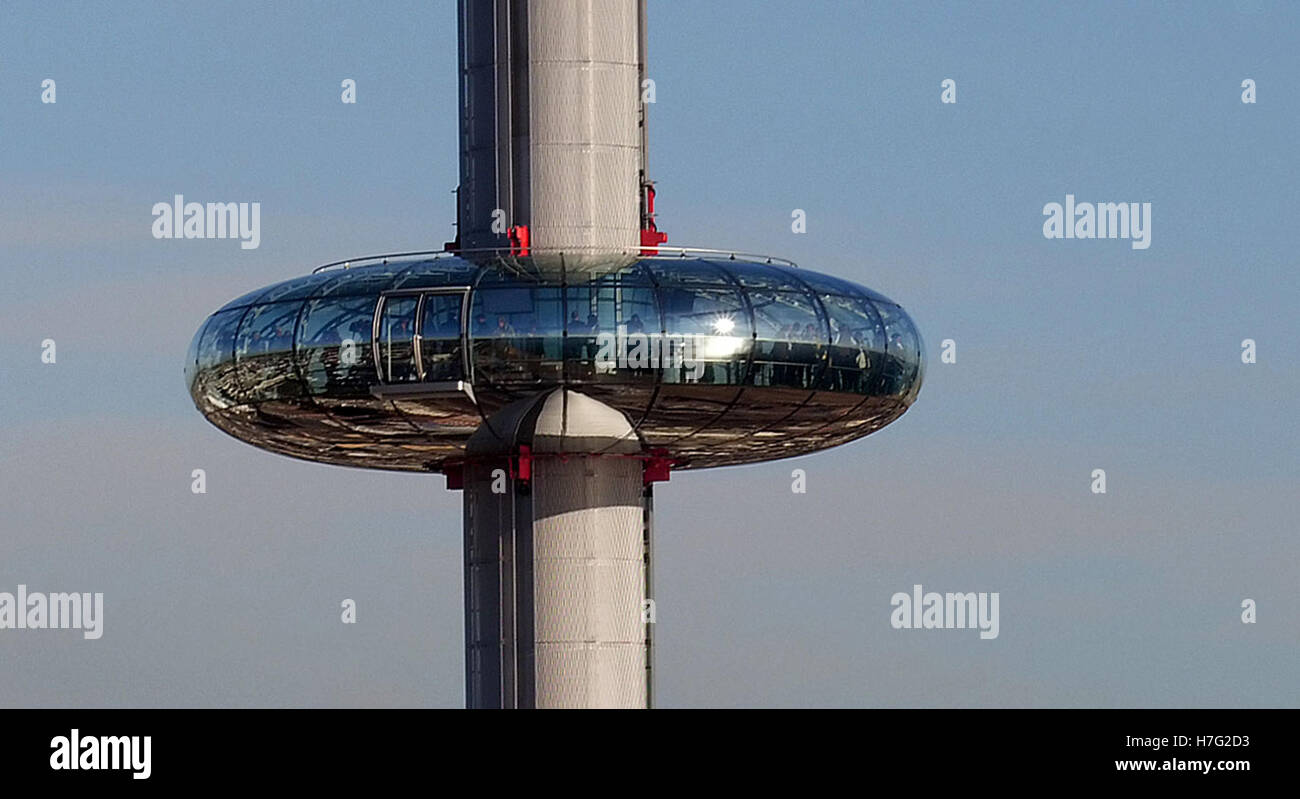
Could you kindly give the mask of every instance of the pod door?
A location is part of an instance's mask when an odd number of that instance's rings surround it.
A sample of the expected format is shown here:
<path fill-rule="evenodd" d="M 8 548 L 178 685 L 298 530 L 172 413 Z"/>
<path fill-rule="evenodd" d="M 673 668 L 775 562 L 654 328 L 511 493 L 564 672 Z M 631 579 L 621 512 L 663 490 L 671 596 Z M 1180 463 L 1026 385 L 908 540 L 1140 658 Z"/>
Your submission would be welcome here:
<path fill-rule="evenodd" d="M 373 349 L 380 383 L 388 385 L 419 382 L 419 371 L 416 359 L 415 337 L 417 312 L 420 300 L 420 294 L 396 294 L 381 296 L 375 319 L 375 339 L 377 346 Z"/>
<path fill-rule="evenodd" d="M 450 289 L 425 292 L 421 297 L 417 345 L 418 365 L 422 381 L 432 383 L 450 383 L 469 379 L 463 320 L 468 289 Z"/>

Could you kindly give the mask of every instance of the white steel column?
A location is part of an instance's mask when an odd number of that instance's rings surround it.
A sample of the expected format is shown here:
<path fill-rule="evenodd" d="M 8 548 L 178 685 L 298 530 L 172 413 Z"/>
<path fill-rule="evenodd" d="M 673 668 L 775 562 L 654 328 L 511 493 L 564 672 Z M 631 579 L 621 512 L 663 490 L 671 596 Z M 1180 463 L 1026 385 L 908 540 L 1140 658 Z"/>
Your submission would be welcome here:
<path fill-rule="evenodd" d="M 634 0 L 460 0 L 461 136 L 460 230 L 463 248 L 508 247 L 505 227 L 528 226 L 531 247 L 544 252 L 566 251 L 569 266 L 602 263 L 598 253 L 636 252 L 640 244 L 643 149 L 640 96 L 642 5 Z"/>
<path fill-rule="evenodd" d="M 623 414 L 576 392 L 558 390 L 511 405 L 496 414 L 471 440 L 465 476 L 467 703 L 470 707 L 646 708 L 649 692 L 647 634 L 642 614 L 647 592 L 646 501 L 640 443 Z M 520 446 L 527 448 L 528 465 L 522 465 Z"/>

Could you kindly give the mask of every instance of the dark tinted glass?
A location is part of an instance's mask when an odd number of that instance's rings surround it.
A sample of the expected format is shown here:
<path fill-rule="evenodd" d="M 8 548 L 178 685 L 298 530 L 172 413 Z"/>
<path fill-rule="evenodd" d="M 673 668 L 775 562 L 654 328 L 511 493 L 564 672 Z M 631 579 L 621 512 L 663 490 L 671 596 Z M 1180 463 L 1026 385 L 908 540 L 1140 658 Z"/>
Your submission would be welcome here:
<path fill-rule="evenodd" d="M 564 351 L 564 323 L 562 294 L 558 287 L 517 284 L 495 286 L 474 291 L 469 322 L 475 378 L 497 383 L 524 384 L 553 381 L 558 382 L 562 374 Z"/>
<path fill-rule="evenodd" d="M 879 318 L 873 306 L 867 300 L 839 295 L 823 294 L 820 298 L 828 316 L 831 330 L 828 369 L 821 382 L 821 389 L 867 394 L 874 389 L 874 375 L 880 363 L 883 350 L 883 332 Z"/>
<path fill-rule="evenodd" d="M 424 380 L 436 382 L 460 380 L 463 376 L 462 322 L 462 308 L 465 296 L 463 290 L 424 294 L 420 330 L 420 361 L 424 371 Z"/>
<path fill-rule="evenodd" d="M 417 262 L 406 267 L 399 274 L 391 287 L 398 289 L 451 286 L 471 286 L 477 273 L 477 267 L 462 260 L 449 258 L 440 258 Z"/>
<path fill-rule="evenodd" d="M 407 267 L 410 263 L 391 263 L 378 265 L 328 271 L 322 274 L 330 278 L 318 291 L 313 292 L 313 296 L 334 296 L 367 294 L 374 295 L 391 288 L 398 274 Z"/>
<path fill-rule="evenodd" d="M 753 326 L 743 298 L 738 290 L 730 288 L 690 287 L 682 285 L 667 285 L 660 288 L 660 300 L 665 323 L 665 339 L 660 361 L 663 367 L 663 382 L 737 385 L 744 380 L 744 371 L 753 343 Z"/>
<path fill-rule="evenodd" d="M 805 286 L 788 273 L 768 265 L 745 262 L 734 262 L 725 264 L 731 274 L 746 288 L 764 289 L 774 291 L 784 291 L 807 292 Z"/>
<path fill-rule="evenodd" d="M 383 383 L 394 383 L 413 382 L 419 379 L 415 361 L 414 344 L 417 311 L 419 295 L 393 295 L 384 297 L 379 317 L 378 350 L 379 374 Z"/>
<path fill-rule="evenodd" d="M 245 312 L 242 307 L 214 314 L 209 320 L 200 338 L 197 357 L 198 370 L 196 389 L 217 403 L 228 404 L 238 401 L 239 389 L 234 366 L 234 349 L 239 323 Z"/>
<path fill-rule="evenodd" d="M 903 395 L 910 389 L 919 364 L 919 340 L 909 318 L 897 305 L 878 303 L 876 307 L 884 325 L 886 349 L 884 357 L 881 392 L 891 395 Z"/>
<path fill-rule="evenodd" d="M 239 380 L 249 401 L 297 397 L 303 393 L 293 356 L 294 332 L 302 305 L 299 301 L 254 306 L 249 308 L 240 325 L 236 343 L 236 358 Z"/>
<path fill-rule="evenodd" d="M 281 282 L 272 286 L 259 298 L 259 302 L 275 302 L 301 299 L 319 293 L 319 289 L 325 285 L 331 278 L 331 272 L 309 275 Z"/>
<path fill-rule="evenodd" d="M 654 259 L 643 262 L 659 285 L 675 284 L 682 285 L 732 285 L 731 280 L 719 265 L 708 261 L 696 259 Z"/>
<path fill-rule="evenodd" d="M 835 294 L 876 299 L 893 303 L 883 296 L 855 283 L 826 274 L 788 267 L 774 267 L 782 270 L 805 283 L 819 294 Z"/>
<path fill-rule="evenodd" d="M 651 356 L 651 345 L 663 338 L 655 290 L 637 275 L 623 275 L 569 286 L 565 293 L 567 311 L 566 328 L 565 376 L 567 380 L 577 382 L 652 382 L 654 365 Z"/>
<path fill-rule="evenodd" d="M 340 297 L 308 300 L 304 308 L 296 343 L 298 360 L 311 393 L 345 396 L 365 396 L 376 381 L 376 371 L 371 348 L 373 323 L 377 297 Z"/>
<path fill-rule="evenodd" d="M 230 301 L 221 307 L 218 312 L 244 307 L 252 304 L 263 294 L 268 291 L 268 287 L 264 286 L 240 296 Z"/>
<path fill-rule="evenodd" d="M 827 339 L 824 322 L 818 314 L 812 298 L 804 293 L 759 291 L 749 291 L 749 298 L 753 309 L 757 338 L 751 384 L 761 386 L 781 386 L 805 389 L 813 387 L 815 379 L 820 372 Z"/>
<path fill-rule="evenodd" d="M 184 377 L 187 388 L 193 389 L 194 381 L 198 368 L 198 354 L 200 342 L 203 332 L 209 320 L 205 320 L 199 327 L 192 338 L 187 351 L 184 367 Z"/>

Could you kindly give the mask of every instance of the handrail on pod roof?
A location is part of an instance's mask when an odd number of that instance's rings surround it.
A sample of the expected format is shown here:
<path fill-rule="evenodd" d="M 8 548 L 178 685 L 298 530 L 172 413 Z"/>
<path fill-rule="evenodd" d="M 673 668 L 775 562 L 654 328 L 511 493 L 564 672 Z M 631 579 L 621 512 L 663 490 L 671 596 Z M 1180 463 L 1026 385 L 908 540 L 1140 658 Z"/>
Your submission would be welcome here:
<path fill-rule="evenodd" d="M 658 254 L 652 255 L 641 252 L 617 251 L 621 255 L 635 254 L 643 259 L 698 256 L 703 255 L 715 256 L 720 255 L 727 256 L 728 260 L 739 260 L 798 268 L 798 264 L 791 260 L 772 256 L 727 250 L 657 245 Z M 488 253 L 520 257 L 507 248 L 480 248 L 476 249 L 401 252 L 359 257 L 325 264 L 312 269 L 313 274 L 336 268 L 346 269 L 356 266 L 370 265 L 374 262 L 386 263 L 390 259 L 405 258 L 418 256 L 443 257 L 456 257 L 466 253 Z M 531 252 L 563 254 L 567 252 L 582 252 L 582 248 L 557 248 L 553 249 L 531 248 Z"/>

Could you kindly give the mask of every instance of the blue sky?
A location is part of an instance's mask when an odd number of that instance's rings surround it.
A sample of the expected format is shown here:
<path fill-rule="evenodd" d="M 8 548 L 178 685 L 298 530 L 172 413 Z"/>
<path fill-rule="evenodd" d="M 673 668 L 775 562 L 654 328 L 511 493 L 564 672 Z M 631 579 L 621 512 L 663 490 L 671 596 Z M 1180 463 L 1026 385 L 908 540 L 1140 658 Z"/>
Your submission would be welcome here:
<path fill-rule="evenodd" d="M 873 4 L 651 0 L 651 168 L 668 243 L 766 252 L 869 285 L 905 305 L 924 333 L 931 362 L 918 404 L 893 426 L 843 448 L 793 461 L 676 476 L 657 492 L 658 699 L 661 705 L 1096 706 L 1295 705 L 1300 669 L 1297 518 L 1298 300 L 1300 10 L 1286 3 Z M 461 705 L 460 499 L 437 478 L 376 474 L 290 461 L 225 438 L 195 413 L 180 379 L 184 349 L 203 318 L 233 296 L 350 255 L 436 247 L 453 236 L 457 152 L 454 2 L 373 4 L 7 4 L 0 12 L 0 319 L 0 585 L 106 591 L 105 637 L 96 642 L 0 631 L 0 705 Z M 889 596 L 918 582 L 939 591 L 1000 591 L 1001 636 L 890 629 Z M 261 201 L 262 246 L 246 252 L 233 241 L 154 241 L 150 208 L 179 192 L 196 201 Z M 1152 202 L 1152 244 L 1044 239 L 1042 207 L 1069 194 L 1084 202 Z M 336 610 L 342 597 L 357 599 L 359 624 L 344 628 Z M 208 470 L 209 494 L 189 493 L 190 469 Z M 808 495 L 789 494 L 791 468 L 808 471 Z M 1108 494 L 1089 492 L 1091 469 L 1107 469 Z M 357 105 L 338 102 L 343 78 L 358 81 Z M 1259 624 L 1240 623 L 1240 601 L 1258 602 Z M 940 341 L 957 341 L 957 364 L 938 363 Z M 57 340 L 58 364 L 40 364 L 43 338 Z M 1241 363 L 1240 341 L 1256 339 L 1259 363 Z M 57 80 L 58 103 L 40 103 L 42 79 Z M 808 234 L 790 233 L 793 208 L 807 211 Z M 944 78 L 957 81 L 957 104 L 939 103 Z M 1258 103 L 1240 102 L 1244 78 L 1256 80 Z"/>

